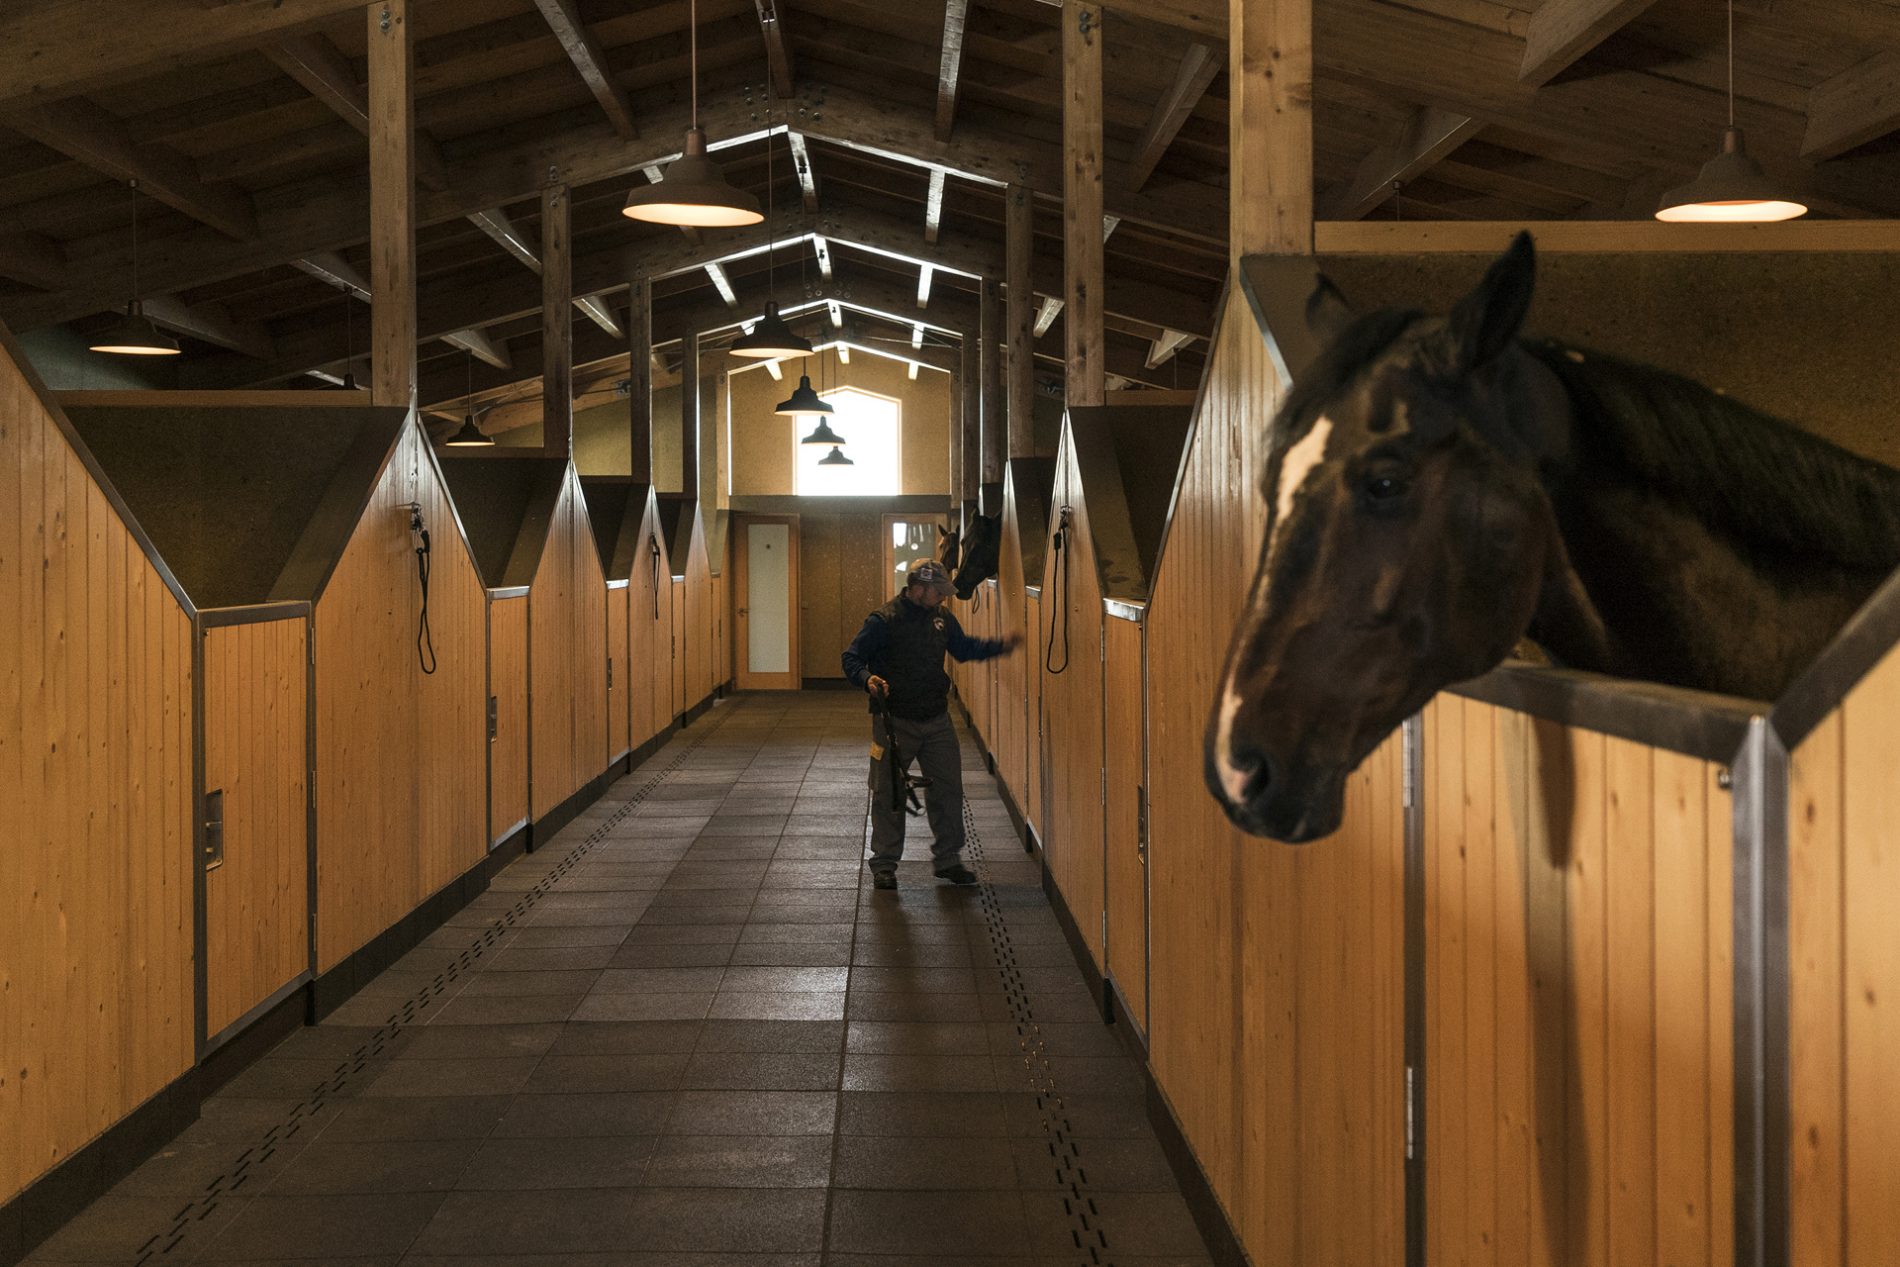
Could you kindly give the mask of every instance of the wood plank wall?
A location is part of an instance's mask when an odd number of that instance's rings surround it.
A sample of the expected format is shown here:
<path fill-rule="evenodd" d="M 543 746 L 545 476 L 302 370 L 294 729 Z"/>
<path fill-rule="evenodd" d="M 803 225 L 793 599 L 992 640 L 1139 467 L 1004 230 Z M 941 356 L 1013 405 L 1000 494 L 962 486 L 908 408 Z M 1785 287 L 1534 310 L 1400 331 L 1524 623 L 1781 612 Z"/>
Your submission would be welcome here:
<path fill-rule="evenodd" d="M 1055 628 L 1054 673 L 1040 660 L 1044 748 L 1048 781 L 1045 791 L 1046 832 L 1042 842 L 1048 866 L 1098 970 L 1105 965 L 1103 914 L 1105 907 L 1105 808 L 1103 716 L 1104 614 L 1086 501 L 1066 419 L 1056 465 L 1052 519 L 1071 512 L 1064 549 L 1048 549 L 1042 583 L 1043 608 Z"/>
<path fill-rule="evenodd" d="M 608 763 L 607 672 L 607 591 L 579 479 L 570 464 L 529 595 L 529 689 L 531 734 L 531 816 L 538 822 L 605 770 Z"/>
<path fill-rule="evenodd" d="M 1441 693 L 1424 715 L 1425 1103 L 1429 1263 L 1724 1265 L 1732 1261 L 1731 801 L 1712 763 Z"/>
<path fill-rule="evenodd" d="M 529 820 L 528 645 L 528 599 L 527 595 L 491 599 L 489 606 L 489 689 L 496 706 L 496 734 L 490 745 L 490 820 L 493 843 L 507 838 Z"/>
<path fill-rule="evenodd" d="M 1896 894 L 1900 894 L 1900 819 L 1895 819 L 1894 759 L 1900 722 L 1900 651 L 1891 652 L 1791 754 L 1790 832 L 1792 1236 L 1795 1267 L 1878 1262 L 1891 1257 L 1900 1238 L 1900 1189 L 1892 1160 L 1900 1146 L 1900 1109 L 1894 1093 L 1894 1070 L 1900 1067 L 1900 940 L 1895 931 Z"/>
<path fill-rule="evenodd" d="M 606 590 L 607 638 L 606 649 L 611 668 L 608 677 L 607 704 L 607 739 L 606 756 L 609 763 L 625 756 L 632 746 L 630 725 L 631 695 L 635 688 L 630 670 L 630 586 L 618 585 Z"/>
<path fill-rule="evenodd" d="M 485 590 L 459 535 L 448 496 L 420 428 L 411 422 L 384 472 L 315 611 L 318 859 L 318 972 L 327 971 L 480 860 L 486 852 L 484 799 L 467 794 L 486 777 Z M 408 506 L 419 502 L 433 538 L 429 607 L 437 672 L 424 674 L 416 648 L 420 594 Z"/>
<path fill-rule="evenodd" d="M 1146 864 L 1141 854 L 1138 821 L 1140 787 L 1144 779 L 1145 734 L 1143 724 L 1143 629 L 1138 622 L 1112 617 L 1107 620 L 1102 689 L 1107 800 L 1104 812 L 1107 923 L 1106 968 L 1139 1030 L 1148 1031 L 1147 992 Z"/>
<path fill-rule="evenodd" d="M 11 355 L 11 342 L 0 350 L 0 824 L 0 1061 L 0 1202 L 6 1201 L 180 1075 L 193 1061 L 192 635 L 189 618 L 124 526 Z"/>
<path fill-rule="evenodd" d="M 1399 742 L 1389 740 L 1349 781 L 1345 826 L 1330 839 L 1294 849 L 1244 836 L 1232 829 L 1203 786 L 1201 737 L 1232 628 L 1254 566 L 1264 510 L 1254 489 L 1264 452 L 1263 426 L 1283 391 L 1251 313 L 1236 291 L 1228 298 L 1148 616 L 1150 818 L 1151 1062 L 1156 1079 L 1253 1261 L 1288 1265 L 1393 1264 L 1403 1261 L 1403 833 Z"/>
<path fill-rule="evenodd" d="M 306 618 L 301 614 L 285 619 L 204 630 L 204 790 L 223 792 L 223 863 L 205 875 L 207 1035 L 217 1035 L 307 969 L 309 962 L 308 869 L 309 865 Z"/>
<path fill-rule="evenodd" d="M 680 620 L 679 654 L 682 662 L 682 712 L 696 705 L 711 694 L 714 686 L 712 678 L 713 657 L 712 648 L 713 620 L 711 581 L 703 522 L 695 505 L 690 521 L 691 539 L 682 591 L 683 609 Z"/>
<path fill-rule="evenodd" d="M 672 723 L 670 692 L 671 668 L 670 581 L 664 561 L 664 546 L 660 546 L 661 561 L 656 574 L 651 551 L 659 533 L 657 515 L 650 501 L 629 576 L 629 651 L 633 671 L 630 688 L 630 726 L 632 743 L 638 748 Z"/>
<path fill-rule="evenodd" d="M 687 669 L 685 621 L 687 612 L 687 583 L 684 578 L 674 577 L 670 584 L 669 614 L 671 629 L 671 643 L 666 658 L 671 667 L 670 707 L 672 716 L 677 719 L 687 709 Z"/>
<path fill-rule="evenodd" d="M 1036 729 L 1028 687 L 1039 653 L 1026 624 L 1027 613 L 1020 534 L 1011 482 L 1006 480 L 997 576 L 998 628 L 1001 633 L 1015 632 L 1023 636 L 1026 644 L 1018 651 L 995 662 L 994 677 L 997 704 L 989 744 L 999 778 L 1020 810 L 1026 813 L 1028 751 Z"/>
<path fill-rule="evenodd" d="M 1044 752 L 1042 741 L 1043 709 L 1043 648 L 1045 638 L 1041 595 L 1025 592 L 1023 599 L 1026 662 L 1024 676 L 1027 692 L 1024 743 L 1024 786 L 1018 805 L 1030 828 L 1040 841 L 1045 831 L 1045 818 L 1043 810 Z"/>

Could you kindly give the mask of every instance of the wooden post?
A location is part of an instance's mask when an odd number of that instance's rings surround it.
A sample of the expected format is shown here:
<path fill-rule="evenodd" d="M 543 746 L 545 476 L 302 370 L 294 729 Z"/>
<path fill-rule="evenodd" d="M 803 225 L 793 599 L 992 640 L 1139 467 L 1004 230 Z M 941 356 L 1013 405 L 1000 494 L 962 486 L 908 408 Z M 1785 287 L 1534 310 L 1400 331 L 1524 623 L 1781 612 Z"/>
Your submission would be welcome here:
<path fill-rule="evenodd" d="M 962 425 L 964 384 L 960 360 L 950 371 L 949 416 L 947 422 L 948 448 L 948 500 L 953 513 L 961 506 Z"/>
<path fill-rule="evenodd" d="M 1314 249 L 1312 0 L 1229 0 L 1230 176 L 1230 262 L 1236 266 L 1243 255 L 1265 253 L 1309 254 Z"/>
<path fill-rule="evenodd" d="M 1003 478 L 1007 427 L 1001 358 L 1004 350 L 1001 288 L 995 280 L 985 278 L 980 285 L 979 314 L 981 392 L 980 481 L 986 515 L 1000 513 L 1000 489 Z"/>
<path fill-rule="evenodd" d="M 417 377 L 415 136 L 413 86 L 413 49 L 409 16 L 410 0 L 384 0 L 368 7 L 369 130 L 372 326 L 370 399 L 377 405 L 415 406 Z"/>
<path fill-rule="evenodd" d="M 543 190 L 541 226 L 542 258 L 543 446 L 545 455 L 567 459 L 572 456 L 572 282 L 569 196 L 565 185 L 551 184 Z"/>
<path fill-rule="evenodd" d="M 630 307 L 627 325 L 629 364 L 630 475 L 634 482 L 652 483 L 652 408 L 651 285 L 644 276 L 633 280 L 630 285 Z"/>
<path fill-rule="evenodd" d="M 1098 3 L 1067 3 L 1062 11 L 1064 84 L 1064 213 L 1066 303 L 1064 318 L 1067 364 L 1066 403 L 1070 406 L 1102 405 L 1105 399 L 1105 350 L 1102 301 L 1104 260 L 1103 223 L 1102 6 Z"/>
<path fill-rule="evenodd" d="M 683 341 L 684 360 L 681 369 L 680 412 L 681 491 L 690 497 L 697 497 L 699 486 L 699 392 L 700 334 L 695 331 Z"/>
<path fill-rule="evenodd" d="M 980 444 L 981 378 L 978 333 L 968 330 L 962 340 L 960 364 L 961 398 L 960 443 L 958 501 L 967 507 L 977 502 L 981 464 Z"/>
<path fill-rule="evenodd" d="M 1033 191 L 1019 183 L 1006 189 L 1007 381 L 1008 434 L 1007 455 L 1010 459 L 1034 457 L 1034 432 L 1033 323 L 1036 304 L 1032 286 L 1033 236 Z"/>

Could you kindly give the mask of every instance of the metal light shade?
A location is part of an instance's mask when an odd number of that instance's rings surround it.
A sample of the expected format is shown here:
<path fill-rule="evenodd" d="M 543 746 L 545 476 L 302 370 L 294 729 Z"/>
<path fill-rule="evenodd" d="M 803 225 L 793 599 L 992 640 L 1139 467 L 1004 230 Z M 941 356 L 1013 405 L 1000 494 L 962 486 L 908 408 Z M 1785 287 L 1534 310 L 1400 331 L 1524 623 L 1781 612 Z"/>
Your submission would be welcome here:
<path fill-rule="evenodd" d="M 443 442 L 446 447 L 491 447 L 497 442 L 479 428 L 471 416 L 465 416 L 465 421 L 456 433 Z"/>
<path fill-rule="evenodd" d="M 622 209 L 625 216 L 645 222 L 694 227 L 736 227 L 760 223 L 764 218 L 755 196 L 728 183 L 717 165 L 707 156 L 704 131 L 695 127 L 687 131 L 684 153 L 668 167 L 661 182 L 631 190 Z"/>
<path fill-rule="evenodd" d="M 1654 218 L 1667 222 L 1737 223 L 1782 221 L 1802 216 L 1809 210 L 1806 205 L 1789 199 L 1776 189 L 1752 158 L 1745 153 L 1741 128 L 1730 126 L 1725 132 L 1721 152 L 1703 166 L 1694 181 L 1664 193 Z"/>
<path fill-rule="evenodd" d="M 832 466 L 853 465 L 854 461 L 843 454 L 840 448 L 834 446 L 830 454 L 818 461 L 817 465 Z"/>
<path fill-rule="evenodd" d="M 776 301 L 768 301 L 762 318 L 750 333 L 742 335 L 730 347 L 731 355 L 764 360 L 779 360 L 797 356 L 809 355 L 812 351 L 811 343 L 793 332 L 780 315 Z"/>
<path fill-rule="evenodd" d="M 801 375 L 799 384 L 789 399 L 779 403 L 774 410 L 775 414 L 782 416 L 827 415 L 834 413 L 834 407 L 819 397 L 812 387 L 808 375 Z"/>
<path fill-rule="evenodd" d="M 812 433 L 802 438 L 801 445 L 824 445 L 841 446 L 847 442 L 845 438 L 832 431 L 827 420 L 821 416 L 817 425 Z"/>
<path fill-rule="evenodd" d="M 157 329 L 143 313 L 141 303 L 135 299 L 128 304 L 126 314 L 88 346 L 93 352 L 140 356 L 167 356 L 180 354 L 181 350 L 177 340 Z"/>

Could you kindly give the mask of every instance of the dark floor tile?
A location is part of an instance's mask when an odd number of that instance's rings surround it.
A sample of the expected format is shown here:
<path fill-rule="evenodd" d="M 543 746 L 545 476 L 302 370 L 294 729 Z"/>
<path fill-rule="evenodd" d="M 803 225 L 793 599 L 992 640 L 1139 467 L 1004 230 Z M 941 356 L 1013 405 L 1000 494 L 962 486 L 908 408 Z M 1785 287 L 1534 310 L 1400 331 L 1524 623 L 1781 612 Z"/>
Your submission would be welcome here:
<path fill-rule="evenodd" d="M 184 1203 L 178 1196 L 133 1197 L 108 1194 L 93 1203 L 37 1247 L 30 1262 L 132 1263 L 139 1260 L 147 1248 L 161 1248 L 170 1241 L 178 1226 L 175 1218 Z M 204 1223 L 193 1223 L 184 1229 L 189 1246 L 199 1247 L 232 1221 L 245 1205 L 240 1201 L 219 1202 Z"/>
<path fill-rule="evenodd" d="M 324 1061 L 340 1064 L 366 1058 L 396 1056 L 410 1040 L 413 1031 L 390 1032 L 379 1026 L 302 1026 L 291 1033 L 268 1054 L 273 1058 Z"/>
<path fill-rule="evenodd" d="M 451 1189 L 469 1156 L 469 1145 L 464 1140 L 350 1141 L 319 1139 L 308 1146 L 263 1187 L 272 1195 L 291 1196 L 430 1192 Z M 278 1246 L 279 1253 L 294 1253 L 296 1246 Z"/>
<path fill-rule="evenodd" d="M 690 1091 L 677 1094 L 666 1130 L 668 1134 L 766 1136 L 773 1135 L 831 1135 L 837 1119 L 838 1097 L 833 1092 L 771 1091 Z"/>
<path fill-rule="evenodd" d="M 1076 1138 L 1104 1137 L 1119 1138 L 1152 1137 L 1153 1129 L 1147 1116 L 1144 1096 L 1138 1095 L 1065 1094 L 1061 1098 L 1060 1112 L 1066 1133 Z M 1024 1092 L 1006 1092 L 1011 1133 L 1034 1137 L 1045 1133 L 1050 1107 L 1046 1100 L 1040 1105 L 1035 1094 Z"/>
<path fill-rule="evenodd" d="M 622 946 L 623 951 L 632 946 L 653 945 L 716 944 L 732 944 L 740 939 L 741 925 L 737 923 L 712 925 L 706 924 L 664 924 L 644 921 L 633 928 Z"/>
<path fill-rule="evenodd" d="M 369 1097 L 352 1101 L 343 1106 L 317 1137 L 328 1143 L 421 1140 L 462 1140 L 482 1138 L 495 1128 L 510 1104 L 507 1096 L 422 1096 L 414 1097 Z"/>
<path fill-rule="evenodd" d="M 408 1096 L 484 1096 L 506 1094 L 519 1090 L 537 1064 L 538 1056 L 508 1056 L 464 1059 L 406 1059 L 389 1065 L 362 1093 L 366 1098 Z"/>
<path fill-rule="evenodd" d="M 835 1187 L 879 1190 L 900 1189 L 939 1191 L 974 1190 L 1015 1190 L 1018 1186 L 1015 1144 L 1030 1144 L 994 1136 L 965 1136 L 947 1137 L 895 1136 L 847 1136 L 839 1139 L 832 1181 Z"/>
<path fill-rule="evenodd" d="M 932 994 L 977 994 L 976 974 L 968 966 L 950 967 L 875 967 L 861 966 L 852 968 L 850 974 L 850 989 L 854 992 L 876 993 L 891 992 L 913 995 Z"/>
<path fill-rule="evenodd" d="M 848 969 L 833 967 L 781 967 L 735 966 L 727 969 L 720 990 L 731 992 L 843 992 L 846 988 Z"/>
<path fill-rule="evenodd" d="M 532 948 L 512 946 L 499 952 L 485 968 L 489 972 L 599 969 L 606 966 L 613 954 L 613 946 L 597 945 L 572 945 Z M 544 904 L 538 915 L 548 911 Z"/>
<path fill-rule="evenodd" d="M 677 967 L 722 966 L 734 958 L 735 942 L 727 940 L 708 944 L 629 944 L 620 946 L 610 964 L 610 969 L 662 968 Z"/>
<path fill-rule="evenodd" d="M 435 1060 L 512 1056 L 538 1056 L 547 1053 L 564 1029 L 556 1023 L 535 1024 L 500 1024 L 486 1027 L 464 1026 L 421 1027 L 405 1032 L 406 1043 L 397 1058 Z"/>
<path fill-rule="evenodd" d="M 952 1192 L 839 1190 L 833 1196 L 826 1244 L 835 1251 L 897 1254 L 978 1255 L 1026 1255 L 1031 1244 L 1019 1194 L 1010 1192 L 966 1191 Z"/>
<path fill-rule="evenodd" d="M 711 992 L 719 989 L 727 970 L 716 966 L 623 969 L 611 968 L 602 973 L 594 987 L 595 993 L 642 993 Z"/>
<path fill-rule="evenodd" d="M 837 1054 L 844 1040 L 844 1024 L 839 1021 L 751 1020 L 709 1020 L 701 1030 L 696 1048 L 700 1052 L 764 1052 Z"/>
<path fill-rule="evenodd" d="M 971 1057 L 990 1053 L 991 1037 L 983 1025 L 972 1022 L 899 1022 L 851 1021 L 846 1041 L 846 1051 L 856 1054 L 905 1054 Z"/>
<path fill-rule="evenodd" d="M 847 966 L 851 956 L 850 944 L 844 941 L 829 941 L 820 943 L 746 942 L 733 946 L 729 961 L 733 966 L 780 967 L 820 967 L 843 968 Z"/>
<path fill-rule="evenodd" d="M 306 1257 L 340 1257 L 398 1253 L 407 1249 L 436 1212 L 444 1197 L 436 1192 L 334 1196 L 261 1196 L 250 1200 L 230 1226 L 210 1241 L 200 1257 L 206 1262 L 279 1257 L 294 1254 Z"/>
<path fill-rule="evenodd" d="M 676 1020 L 699 1021 L 707 1016 L 715 998 L 711 992 L 637 993 L 593 993 L 576 1008 L 572 1019 L 576 1022 L 611 1022 Z"/>
<path fill-rule="evenodd" d="M 477 1025 L 522 1024 L 565 1021 L 579 1004 L 583 995 L 549 995 L 547 994 L 467 997 L 458 996 L 430 1020 L 433 1025 Z"/>
<path fill-rule="evenodd" d="M 840 1098 L 840 1134 L 913 1137 L 1008 1136 L 1017 1122 L 1010 1097 L 991 1093 L 873 1092 L 845 1091 Z"/>
<path fill-rule="evenodd" d="M 319 1087 L 331 1086 L 346 1066 L 336 1059 L 296 1059 L 272 1055 L 257 1061 L 220 1089 L 218 1096 L 229 1099 L 263 1098 L 269 1099 L 310 1097 Z M 340 1092 L 332 1090 L 326 1098 L 344 1098 L 358 1094 L 367 1079 L 359 1076 L 350 1079 Z M 373 1069 L 384 1062 L 380 1058 Z"/>
<path fill-rule="evenodd" d="M 830 1172 L 832 1144 L 830 1137 L 786 1135 L 758 1137 L 727 1135 L 670 1135 L 660 1140 L 645 1171 L 643 1183 L 655 1187 L 824 1188 Z"/>
<path fill-rule="evenodd" d="M 576 1023 L 564 1027 L 548 1053 L 556 1055 L 648 1054 L 693 1051 L 698 1045 L 702 1023 L 696 1020 L 661 1020 L 653 1021 Z"/>
<path fill-rule="evenodd" d="M 1150 1136 L 1120 1138 L 1091 1137 L 1086 1140 L 1071 1140 L 1073 1158 L 1088 1189 L 1094 1193 L 1174 1192 L 1179 1189 L 1160 1143 Z M 1062 1159 L 1052 1138 L 1017 1137 L 1013 1141 L 1019 1185 L 1025 1189 L 1066 1187 L 1068 1170 L 1057 1163 Z"/>
<path fill-rule="evenodd" d="M 709 1015 L 713 1019 L 740 1020 L 797 1020 L 820 1021 L 845 1019 L 845 994 L 804 991 L 773 993 L 722 991 L 714 997 Z"/>
<path fill-rule="evenodd" d="M 672 1116 L 678 1100 L 677 1093 L 656 1091 L 558 1094 L 524 1094 L 514 1099 L 492 1131 L 496 1138 L 558 1137 L 567 1138 L 650 1135 L 661 1131 Z"/>
<path fill-rule="evenodd" d="M 980 996 L 969 994 L 854 993 L 849 996 L 846 1016 L 851 1021 L 978 1023 L 986 1019 Z"/>
<path fill-rule="evenodd" d="M 561 995 L 583 994 L 593 988 L 600 974 L 598 970 L 540 970 L 536 971 L 496 971 L 477 973 L 470 977 L 458 997 L 467 998 L 538 994 Z M 612 951 L 612 947 L 603 946 L 597 949 Z"/>
<path fill-rule="evenodd" d="M 1124 1256 L 1200 1255 L 1206 1249 L 1184 1201 L 1177 1193 L 1127 1193 L 1097 1200 L 1099 1226 L 1117 1262 Z M 1036 1251 L 1055 1255 L 1073 1249 L 1063 1194 L 1053 1193 L 1024 1193 L 1022 1198 Z"/>
<path fill-rule="evenodd" d="M 689 1058 L 685 1053 L 659 1053 L 655 1054 L 548 1056 L 542 1059 L 523 1089 L 532 1094 L 670 1090 L 676 1088 Z"/>
<path fill-rule="evenodd" d="M 607 1189 L 568 1191 L 456 1193 L 447 1198 L 413 1248 L 419 1254 L 496 1253 L 563 1253 L 619 1249 L 636 1244 L 651 1252 L 815 1250 L 822 1242 L 825 1194 L 821 1191 L 793 1190 L 643 1189 L 630 1193 Z"/>
<path fill-rule="evenodd" d="M 628 1188 L 638 1184 L 655 1145 L 656 1135 L 580 1137 L 501 1137 L 488 1139 L 467 1163 L 455 1185 L 458 1189 L 502 1191 L 563 1188 Z"/>
<path fill-rule="evenodd" d="M 993 1068 L 985 1058 L 951 1055 L 850 1053 L 844 1059 L 843 1086 L 849 1091 L 870 1091 L 988 1092 L 1001 1089 Z"/>
<path fill-rule="evenodd" d="M 691 1058 L 680 1084 L 683 1089 L 706 1090 L 733 1089 L 756 1090 L 817 1090 L 836 1089 L 839 1085 L 839 1056 L 830 1053 L 816 1054 L 781 1052 L 700 1052 Z"/>

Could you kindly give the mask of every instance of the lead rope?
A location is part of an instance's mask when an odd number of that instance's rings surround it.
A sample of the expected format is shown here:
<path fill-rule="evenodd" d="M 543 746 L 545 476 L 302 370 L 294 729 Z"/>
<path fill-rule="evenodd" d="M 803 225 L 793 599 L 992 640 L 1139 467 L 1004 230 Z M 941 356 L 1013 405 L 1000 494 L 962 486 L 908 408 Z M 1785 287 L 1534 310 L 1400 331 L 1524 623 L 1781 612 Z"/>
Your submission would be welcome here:
<path fill-rule="evenodd" d="M 1070 531 L 1071 507 L 1063 506 L 1059 513 L 1059 526 L 1052 543 L 1056 554 L 1053 566 L 1055 577 L 1051 589 L 1061 589 L 1060 625 L 1062 633 L 1062 664 L 1059 668 L 1054 665 L 1054 651 L 1056 639 L 1057 622 L 1051 621 L 1048 644 L 1045 651 L 1045 671 L 1055 676 L 1067 671 L 1070 661 L 1069 626 L 1069 581 L 1073 567 L 1064 560 L 1066 539 Z"/>
<path fill-rule="evenodd" d="M 415 549 L 421 595 L 421 604 L 416 643 L 419 662 L 424 675 L 434 675 L 438 666 L 429 619 L 429 597 L 431 562 L 430 534 L 426 528 L 419 502 L 411 502 L 410 507 L 412 514 L 411 529 L 418 535 L 420 543 Z"/>

